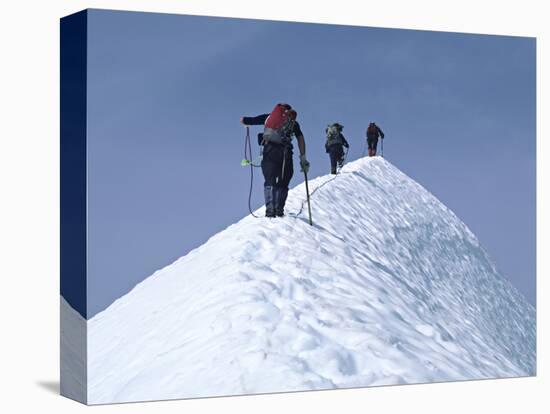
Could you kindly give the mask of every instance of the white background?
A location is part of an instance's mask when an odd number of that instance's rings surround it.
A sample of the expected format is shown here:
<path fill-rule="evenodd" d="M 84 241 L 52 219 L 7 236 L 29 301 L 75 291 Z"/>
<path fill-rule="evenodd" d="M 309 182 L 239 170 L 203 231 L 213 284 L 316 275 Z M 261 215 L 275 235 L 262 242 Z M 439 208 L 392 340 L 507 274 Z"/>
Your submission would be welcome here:
<path fill-rule="evenodd" d="M 549 159 L 544 143 L 544 110 L 547 106 L 548 81 L 541 74 L 548 71 L 549 31 L 544 28 L 543 1 L 429 1 L 425 0 L 361 2 L 341 0 L 327 2 L 276 0 L 269 1 L 220 0 L 90 1 L 68 0 L 45 1 L 4 1 L 0 6 L 0 363 L 0 409 L 4 412 L 79 412 L 87 410 L 104 413 L 179 412 L 308 412 L 314 410 L 325 412 L 378 412 L 465 413 L 489 412 L 502 413 L 547 412 L 550 403 L 544 392 L 550 392 L 548 349 L 548 285 L 544 279 L 549 261 L 544 255 L 548 237 L 547 221 L 540 212 L 548 209 L 548 193 L 543 187 L 549 171 L 542 163 Z M 534 378 L 346 390 L 134 404 L 88 408 L 57 395 L 59 358 L 58 354 L 59 256 L 59 80 L 59 18 L 87 7 L 273 19 L 405 28 L 533 36 L 538 38 L 538 289 L 538 377 Z M 503 230 L 503 237 L 515 237 Z"/>

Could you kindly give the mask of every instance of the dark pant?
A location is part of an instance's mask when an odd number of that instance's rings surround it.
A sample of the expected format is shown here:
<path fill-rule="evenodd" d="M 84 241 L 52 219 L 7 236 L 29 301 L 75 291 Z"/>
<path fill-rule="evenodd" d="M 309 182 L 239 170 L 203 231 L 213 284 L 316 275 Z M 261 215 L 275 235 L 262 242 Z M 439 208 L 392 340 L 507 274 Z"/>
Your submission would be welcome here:
<path fill-rule="evenodd" d="M 293 152 L 291 146 L 286 146 L 269 143 L 264 146 L 261 166 L 265 181 L 264 184 L 264 192 L 266 207 L 266 215 L 271 215 L 273 214 L 282 215 L 284 211 L 284 207 L 288 193 L 288 189 L 290 181 L 293 175 Z"/>
<path fill-rule="evenodd" d="M 340 162 L 342 159 L 344 155 L 343 146 L 339 144 L 335 144 L 329 147 L 328 146 L 328 150 L 330 158 L 331 168 L 331 173 L 336 175 L 338 162 Z"/>
<path fill-rule="evenodd" d="M 376 155 L 378 140 L 378 138 L 367 138 L 368 150 L 369 157 L 370 156 L 374 156 Z"/>

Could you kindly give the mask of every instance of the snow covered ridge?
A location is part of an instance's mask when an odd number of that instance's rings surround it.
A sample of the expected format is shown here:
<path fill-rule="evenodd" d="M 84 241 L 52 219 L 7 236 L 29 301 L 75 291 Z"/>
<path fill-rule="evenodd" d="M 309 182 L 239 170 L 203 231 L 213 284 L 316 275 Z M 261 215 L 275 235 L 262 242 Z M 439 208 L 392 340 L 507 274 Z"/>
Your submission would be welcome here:
<path fill-rule="evenodd" d="M 88 400 L 89 404 L 242 394 L 536 375 L 535 309 L 501 276 L 470 230 L 435 197 L 388 162 L 378 157 L 361 159 L 345 166 L 339 176 L 323 176 L 311 181 L 314 227 L 308 225 L 305 208 L 296 218 L 306 194 L 302 183 L 289 192 L 286 218 L 269 219 L 248 216 L 209 239 L 206 243 L 148 278 L 88 322 Z"/>

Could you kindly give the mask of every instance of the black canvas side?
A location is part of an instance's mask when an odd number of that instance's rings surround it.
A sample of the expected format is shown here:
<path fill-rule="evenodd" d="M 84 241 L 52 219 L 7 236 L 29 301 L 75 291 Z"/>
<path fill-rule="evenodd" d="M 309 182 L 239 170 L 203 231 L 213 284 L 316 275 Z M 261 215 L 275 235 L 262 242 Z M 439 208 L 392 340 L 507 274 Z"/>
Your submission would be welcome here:
<path fill-rule="evenodd" d="M 61 372 L 60 389 L 62 395 L 86 403 L 87 372 L 86 365 L 86 316 L 87 294 L 86 290 L 87 212 L 87 153 L 86 149 L 87 109 L 87 11 L 82 11 L 75 14 L 62 18 L 60 24 L 60 189 L 60 233 L 61 339 Z"/>

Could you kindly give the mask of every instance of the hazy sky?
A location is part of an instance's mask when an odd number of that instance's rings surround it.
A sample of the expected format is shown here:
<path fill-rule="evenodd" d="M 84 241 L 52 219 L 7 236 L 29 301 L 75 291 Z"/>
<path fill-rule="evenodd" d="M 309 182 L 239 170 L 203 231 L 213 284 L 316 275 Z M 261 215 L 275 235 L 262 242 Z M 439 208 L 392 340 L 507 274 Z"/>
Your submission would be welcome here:
<path fill-rule="evenodd" d="M 152 273 L 165 266 L 247 214 L 249 171 L 240 167 L 243 149 L 244 129 L 238 122 L 240 116 L 268 112 L 276 102 L 285 101 L 295 106 L 306 139 L 313 177 L 329 172 L 329 162 L 324 150 L 324 127 L 337 120 L 345 126 L 344 132 L 351 146 L 350 159 L 358 159 L 363 149 L 364 131 L 369 121 L 376 120 L 386 134 L 385 157 L 437 196 L 461 218 L 478 237 L 503 274 L 534 304 L 535 294 L 535 39 L 231 19 L 91 10 L 88 18 L 88 155 L 89 205 L 88 318 L 96 314 Z M 254 187 L 253 207 L 263 205 L 260 175 Z M 83 305 L 71 302 L 84 315 Z M 301 181 L 297 173 L 290 186 Z"/>

